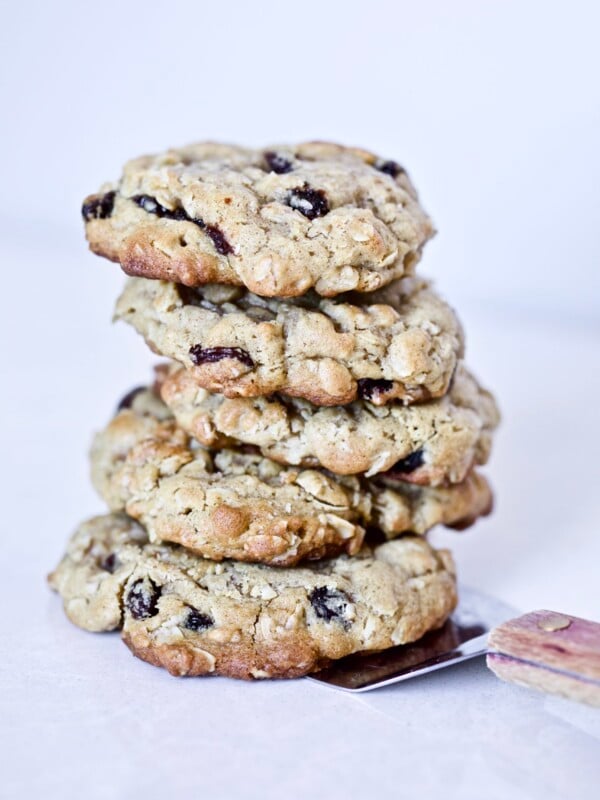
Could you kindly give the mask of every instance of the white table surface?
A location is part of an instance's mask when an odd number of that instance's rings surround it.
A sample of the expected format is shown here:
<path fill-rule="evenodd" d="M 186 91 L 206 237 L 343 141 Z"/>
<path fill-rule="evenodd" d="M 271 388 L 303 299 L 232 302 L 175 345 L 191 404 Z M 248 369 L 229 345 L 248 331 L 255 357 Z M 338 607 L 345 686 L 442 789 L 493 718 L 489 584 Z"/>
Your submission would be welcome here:
<path fill-rule="evenodd" d="M 45 586 L 45 576 L 61 555 L 67 535 L 82 518 L 103 511 L 88 482 L 86 452 L 92 431 L 105 423 L 121 393 L 146 379 L 150 358 L 136 334 L 122 326 L 110 327 L 111 306 L 121 281 L 117 268 L 86 254 L 78 227 L 63 231 L 4 223 L 0 228 L 4 286 L 1 321 L 3 394 L 2 459 L 2 592 L 4 599 L 1 671 L 0 796 L 10 798 L 181 798 L 384 797 L 507 798 L 574 799 L 600 796 L 600 712 L 503 684 L 493 677 L 479 660 L 398 686 L 359 696 L 340 693 L 303 680 L 249 684 L 221 679 L 176 679 L 131 657 L 116 636 L 81 633 L 65 619 L 58 599 Z M 488 471 L 498 492 L 495 514 L 467 532 L 436 531 L 433 540 L 453 548 L 462 580 L 524 610 L 545 607 L 600 619 L 600 501 L 598 459 L 600 452 L 600 326 L 591 322 L 478 304 L 461 292 L 446 292 L 459 307 L 468 331 L 469 362 L 500 398 L 504 419 Z"/>

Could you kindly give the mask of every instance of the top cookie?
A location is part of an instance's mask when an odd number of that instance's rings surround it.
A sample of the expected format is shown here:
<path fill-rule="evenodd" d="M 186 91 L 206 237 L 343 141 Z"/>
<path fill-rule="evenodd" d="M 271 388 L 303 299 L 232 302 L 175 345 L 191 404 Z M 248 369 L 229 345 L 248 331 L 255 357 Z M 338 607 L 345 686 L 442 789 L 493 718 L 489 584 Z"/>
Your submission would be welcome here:
<path fill-rule="evenodd" d="M 134 159 L 126 164 L 120 182 L 104 185 L 99 193 L 85 199 L 82 209 L 91 250 L 121 264 L 127 274 L 173 281 L 194 287 L 210 282 L 247 286 L 253 293 L 268 297 L 297 297 L 312 288 L 325 297 L 352 290 L 369 292 L 412 272 L 426 241 L 435 233 L 404 169 L 394 161 L 383 160 L 369 152 L 330 143 L 314 142 L 255 150 L 208 142 Z"/>

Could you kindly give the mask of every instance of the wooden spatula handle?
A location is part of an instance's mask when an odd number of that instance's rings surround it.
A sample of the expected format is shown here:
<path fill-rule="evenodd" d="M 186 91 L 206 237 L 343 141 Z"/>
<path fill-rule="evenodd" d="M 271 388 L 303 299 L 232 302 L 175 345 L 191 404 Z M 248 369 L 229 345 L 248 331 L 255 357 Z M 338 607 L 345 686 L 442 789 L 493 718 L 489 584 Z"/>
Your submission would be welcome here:
<path fill-rule="evenodd" d="M 491 670 L 501 679 L 596 706 L 600 706 L 600 623 L 545 610 L 538 610 L 508 621 L 493 629 L 489 634 L 487 663 Z"/>

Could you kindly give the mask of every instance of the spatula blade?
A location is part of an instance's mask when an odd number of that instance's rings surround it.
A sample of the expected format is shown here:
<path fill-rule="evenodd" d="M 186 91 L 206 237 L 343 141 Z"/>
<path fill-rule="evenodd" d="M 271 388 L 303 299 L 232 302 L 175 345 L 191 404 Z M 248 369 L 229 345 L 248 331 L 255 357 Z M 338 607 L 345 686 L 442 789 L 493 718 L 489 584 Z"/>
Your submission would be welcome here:
<path fill-rule="evenodd" d="M 353 655 L 335 662 L 329 667 L 311 675 L 308 679 L 350 692 L 364 692 L 399 682 L 485 654 L 487 650 L 487 634 L 493 627 L 514 614 L 514 609 L 478 591 L 462 587 L 459 592 L 460 599 L 459 604 L 452 616 L 440 630 L 430 632 L 417 642 L 376 653 Z"/>

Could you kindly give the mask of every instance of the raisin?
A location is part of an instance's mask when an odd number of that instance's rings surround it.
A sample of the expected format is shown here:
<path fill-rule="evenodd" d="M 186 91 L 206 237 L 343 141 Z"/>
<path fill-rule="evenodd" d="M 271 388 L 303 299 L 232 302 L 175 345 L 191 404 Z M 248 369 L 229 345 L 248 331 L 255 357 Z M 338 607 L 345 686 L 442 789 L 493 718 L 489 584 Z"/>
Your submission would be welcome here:
<path fill-rule="evenodd" d="M 212 241 L 216 250 L 223 255 L 231 254 L 234 250 L 227 240 L 225 236 L 218 226 L 212 225 L 206 225 L 205 230 L 206 233 Z"/>
<path fill-rule="evenodd" d="M 309 598 L 317 616 L 322 619 L 329 622 L 333 620 L 341 622 L 345 625 L 344 615 L 347 608 L 351 601 L 347 594 L 339 590 L 326 587 L 317 587 L 310 593 Z"/>
<path fill-rule="evenodd" d="M 399 175 L 405 173 L 405 169 L 400 165 L 396 162 L 392 160 L 379 160 L 375 165 L 376 169 L 384 173 L 389 175 L 395 179 Z"/>
<path fill-rule="evenodd" d="M 184 622 L 184 627 L 190 630 L 198 632 L 206 630 L 214 625 L 214 620 L 210 615 L 202 613 L 197 609 L 193 607 L 189 607 L 189 610 Z"/>
<path fill-rule="evenodd" d="M 238 347 L 215 347 L 203 348 L 199 343 L 190 348 L 189 353 L 192 360 L 195 365 L 200 365 L 206 363 L 214 363 L 226 358 L 231 358 L 239 361 L 249 367 L 254 367 L 254 361 L 246 350 Z"/>
<path fill-rule="evenodd" d="M 312 188 L 306 183 L 302 184 L 304 185 L 290 190 L 287 195 L 286 202 L 291 208 L 297 210 L 310 220 L 326 215 L 330 210 L 328 202 L 325 193 L 321 190 Z"/>
<path fill-rule="evenodd" d="M 363 399 L 370 400 L 374 395 L 386 392 L 393 388 L 393 381 L 382 379 L 367 379 L 360 379 L 357 381 L 358 389 L 358 396 Z"/>
<path fill-rule="evenodd" d="M 196 225 L 206 233 L 219 253 L 225 255 L 234 252 L 232 247 L 219 227 L 215 225 L 207 225 L 203 219 L 191 217 L 183 208 L 179 206 L 171 210 L 160 204 L 154 197 L 147 195 L 136 195 L 131 198 L 138 206 L 148 213 L 151 213 L 159 217 L 176 221 L 186 221 L 191 222 Z"/>
<path fill-rule="evenodd" d="M 155 616 L 158 612 L 158 603 L 161 593 L 161 587 L 157 586 L 150 578 L 139 579 L 133 583 L 128 592 L 125 602 L 128 610 L 135 619 L 145 619 Z"/>
<path fill-rule="evenodd" d="M 168 212 L 162 215 L 176 221 L 189 221 L 194 222 L 202 228 L 204 227 L 204 222 L 200 219 L 197 220 L 189 216 L 182 207 L 177 207 L 171 211 L 165 210 Z"/>
<path fill-rule="evenodd" d="M 389 471 L 391 473 L 401 473 L 406 474 L 411 473 L 423 465 L 425 460 L 423 449 L 419 449 L 411 453 L 407 456 L 394 464 Z"/>
<path fill-rule="evenodd" d="M 136 397 L 147 388 L 144 386 L 139 386 L 134 388 L 124 395 L 118 404 L 117 408 L 117 412 L 122 410 L 131 408 Z"/>
<path fill-rule="evenodd" d="M 156 199 L 148 195 L 136 195 L 131 198 L 140 208 L 148 213 L 151 213 L 161 217 L 169 216 L 172 212 L 168 209 L 160 204 Z"/>
<path fill-rule="evenodd" d="M 271 171 L 280 174 L 290 173 L 293 169 L 293 165 L 291 161 L 273 151 L 264 152 L 264 157 Z"/>
<path fill-rule="evenodd" d="M 183 208 L 179 206 L 174 209 L 170 209 L 160 204 L 154 197 L 147 195 L 137 195 L 130 198 L 145 212 L 154 214 L 160 218 L 170 219 L 176 221 L 189 221 L 194 222 L 204 229 L 205 225 L 204 220 L 198 219 L 198 220 L 191 218 Z"/>
<path fill-rule="evenodd" d="M 118 561 L 117 557 L 115 553 L 110 553 L 101 561 L 99 565 L 101 569 L 110 573 L 114 573 L 118 565 Z"/>
<path fill-rule="evenodd" d="M 101 196 L 97 196 L 82 205 L 82 215 L 85 221 L 89 221 L 93 219 L 106 219 L 110 217 L 113 211 L 116 192 L 110 191 Z"/>

